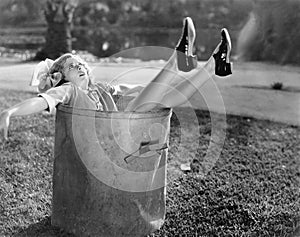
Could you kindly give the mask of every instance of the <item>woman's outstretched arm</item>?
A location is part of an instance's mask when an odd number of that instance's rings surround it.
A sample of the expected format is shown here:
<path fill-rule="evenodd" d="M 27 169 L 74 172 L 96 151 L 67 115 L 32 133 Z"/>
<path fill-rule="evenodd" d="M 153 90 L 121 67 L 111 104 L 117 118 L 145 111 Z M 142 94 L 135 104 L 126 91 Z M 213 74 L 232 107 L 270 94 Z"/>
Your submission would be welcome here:
<path fill-rule="evenodd" d="M 8 128 L 10 123 L 10 119 L 11 117 L 28 115 L 44 111 L 48 108 L 48 105 L 45 99 L 41 97 L 38 97 L 34 98 L 28 99 L 20 103 L 5 110 L 1 113 L 0 114 L 0 132 L 4 131 L 3 132 L 3 136 L 6 140 L 8 136 Z"/>

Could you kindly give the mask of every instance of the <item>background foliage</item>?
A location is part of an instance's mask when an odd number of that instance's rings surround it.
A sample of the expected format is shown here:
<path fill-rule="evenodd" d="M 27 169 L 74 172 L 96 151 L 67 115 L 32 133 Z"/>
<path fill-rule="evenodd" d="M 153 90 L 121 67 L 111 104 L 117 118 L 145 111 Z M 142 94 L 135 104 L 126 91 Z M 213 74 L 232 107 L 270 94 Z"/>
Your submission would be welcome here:
<path fill-rule="evenodd" d="M 183 16 L 192 16 L 197 30 L 196 52 L 200 59 L 207 59 L 215 46 L 219 41 L 219 32 L 222 27 L 227 27 L 230 31 L 234 47 L 232 52 L 237 55 L 243 54 L 243 58 L 250 60 L 256 60 L 271 61 L 279 63 L 295 63 L 300 64 L 300 18 L 299 12 L 300 2 L 296 0 L 290 0 L 284 1 L 276 0 L 188 0 L 81 0 L 79 6 L 75 12 L 73 32 L 73 49 L 78 50 L 86 50 L 100 57 L 110 56 L 124 49 L 147 45 L 161 46 L 173 48 L 181 34 L 182 20 Z M 45 1 L 25 0 L 0 0 L 1 13 L 0 26 L 5 29 L 0 30 L 0 46 L 16 48 L 26 48 L 37 49 L 44 44 L 44 34 L 47 26 L 43 14 L 42 8 Z M 239 43 L 239 34 L 249 19 L 249 15 L 253 10 L 255 18 L 255 30 L 249 35 L 243 35 L 248 38 L 247 42 L 242 42 L 242 47 L 236 47 Z"/>
<path fill-rule="evenodd" d="M 252 39 L 246 47 L 247 52 L 246 57 L 247 59 L 259 61 L 271 61 L 285 64 L 287 63 L 300 64 L 300 1 L 294 0 L 281 1 L 279 0 L 274 0 L 270 1 L 258 1 L 254 9 L 256 20 L 257 28 L 256 32 L 252 34 Z"/>

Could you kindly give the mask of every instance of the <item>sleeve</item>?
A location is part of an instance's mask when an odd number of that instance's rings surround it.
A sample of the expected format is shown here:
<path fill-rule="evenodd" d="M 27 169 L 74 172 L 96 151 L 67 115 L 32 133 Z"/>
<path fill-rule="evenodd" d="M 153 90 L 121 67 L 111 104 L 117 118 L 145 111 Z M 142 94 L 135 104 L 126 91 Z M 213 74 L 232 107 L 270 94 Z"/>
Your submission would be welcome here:
<path fill-rule="evenodd" d="M 48 105 L 48 107 L 47 112 L 48 110 L 51 115 L 55 110 L 56 106 L 61 103 L 62 104 L 66 104 L 70 101 L 72 94 L 72 86 L 68 85 L 64 85 L 56 87 L 50 89 L 44 93 L 37 94 L 39 95 L 37 96 L 43 97 L 46 101 Z"/>

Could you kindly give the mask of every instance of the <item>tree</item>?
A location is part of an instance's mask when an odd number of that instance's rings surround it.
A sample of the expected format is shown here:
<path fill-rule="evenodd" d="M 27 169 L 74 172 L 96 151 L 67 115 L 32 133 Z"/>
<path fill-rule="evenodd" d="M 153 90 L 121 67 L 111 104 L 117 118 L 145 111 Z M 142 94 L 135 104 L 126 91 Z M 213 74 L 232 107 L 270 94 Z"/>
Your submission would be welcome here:
<path fill-rule="evenodd" d="M 71 33 L 72 27 L 73 15 L 74 11 L 78 4 L 78 0 L 47 0 L 45 6 L 44 10 L 45 16 L 48 26 L 46 34 L 46 40 L 44 48 L 36 54 L 36 60 L 43 60 L 46 58 L 54 59 L 58 57 L 67 52 L 71 52 L 72 48 L 72 38 Z"/>
<path fill-rule="evenodd" d="M 240 32 L 237 42 L 237 51 L 240 59 L 258 61 L 260 60 L 265 61 L 270 61 L 285 64 L 289 63 L 296 64 L 300 64 L 300 51 L 298 50 L 300 46 L 300 15 L 298 14 L 300 9 L 300 4 L 298 0 L 289 0 L 285 1 L 277 0 L 253 0 L 253 8 L 248 21 Z"/>

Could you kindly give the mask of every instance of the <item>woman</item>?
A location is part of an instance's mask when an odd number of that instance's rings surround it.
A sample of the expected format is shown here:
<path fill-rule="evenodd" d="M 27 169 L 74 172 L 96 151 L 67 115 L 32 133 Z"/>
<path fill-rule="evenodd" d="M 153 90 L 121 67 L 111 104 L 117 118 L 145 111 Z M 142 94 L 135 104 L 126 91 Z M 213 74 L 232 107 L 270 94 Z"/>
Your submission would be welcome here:
<path fill-rule="evenodd" d="M 93 82 L 88 65 L 78 56 L 70 54 L 65 54 L 54 61 L 49 60 L 39 64 L 35 71 L 34 76 L 39 82 L 38 88 L 41 93 L 36 97 L 24 101 L 3 111 L 0 115 L 0 131 L 3 130 L 5 139 L 7 139 L 9 123 L 11 118 L 15 116 L 22 116 L 40 112 L 45 110 L 52 112 L 58 104 L 63 104 L 76 107 L 104 111 L 117 111 L 118 109 L 112 97 L 113 94 L 129 94 L 136 91 L 138 88 L 130 88 L 125 85 L 121 85 L 114 87 L 107 84 Z M 229 59 L 231 48 L 231 43 L 229 35 L 226 29 L 221 29 L 221 41 L 203 67 L 198 67 L 196 58 L 193 54 L 193 46 L 196 35 L 194 26 L 191 18 L 187 17 L 184 20 L 182 35 L 171 57 L 159 74 L 130 102 L 125 111 L 148 111 L 156 107 L 174 107 L 184 103 L 213 75 L 224 76 L 231 74 L 231 65 Z M 182 80 L 182 76 L 187 74 L 187 72 L 189 76 L 188 80 Z"/>

